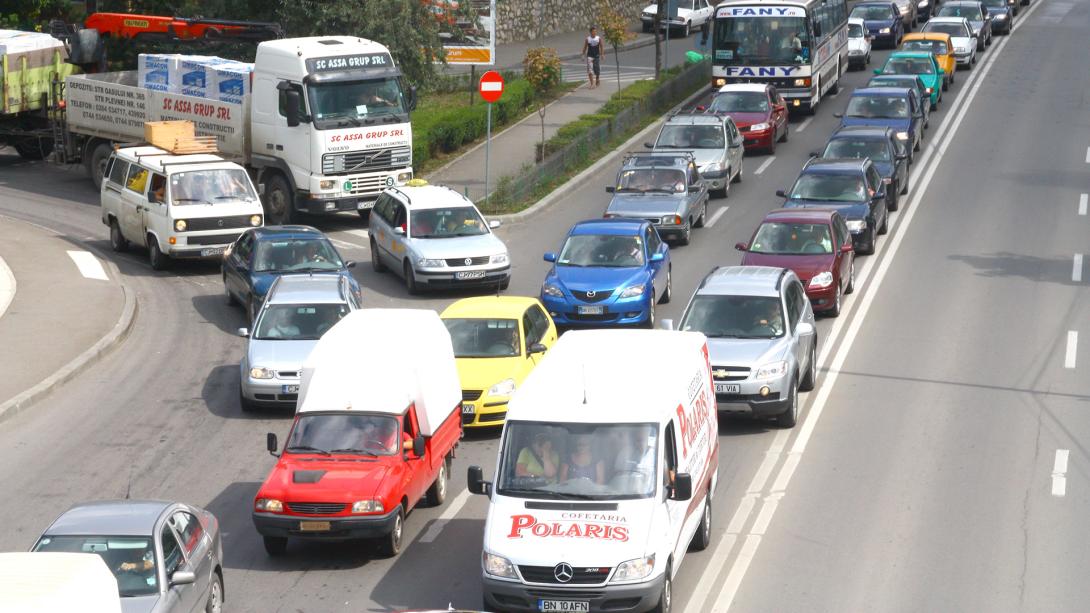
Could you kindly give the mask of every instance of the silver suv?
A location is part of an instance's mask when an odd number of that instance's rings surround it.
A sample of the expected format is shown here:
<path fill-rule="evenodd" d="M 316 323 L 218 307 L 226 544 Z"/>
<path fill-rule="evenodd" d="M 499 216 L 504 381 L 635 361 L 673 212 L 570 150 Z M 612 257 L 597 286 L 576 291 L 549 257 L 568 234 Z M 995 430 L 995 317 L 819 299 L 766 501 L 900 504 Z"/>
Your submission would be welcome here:
<path fill-rule="evenodd" d="M 746 412 L 755 417 L 773 417 L 780 426 L 789 428 L 795 425 L 798 415 L 798 392 L 813 389 L 816 377 L 817 336 L 812 308 L 800 280 L 792 270 L 763 266 L 717 267 L 704 278 L 686 308 L 678 329 L 703 332 L 707 337 L 718 409 L 727 412 Z M 671 320 L 663 320 L 664 327 L 673 328 Z"/>

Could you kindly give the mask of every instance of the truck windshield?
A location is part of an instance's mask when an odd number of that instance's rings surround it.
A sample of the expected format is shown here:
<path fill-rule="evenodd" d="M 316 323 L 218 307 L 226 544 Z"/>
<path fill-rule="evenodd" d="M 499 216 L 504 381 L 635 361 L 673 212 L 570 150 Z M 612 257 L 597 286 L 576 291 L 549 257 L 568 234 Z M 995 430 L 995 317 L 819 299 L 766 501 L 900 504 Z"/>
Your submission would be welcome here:
<path fill-rule="evenodd" d="M 341 454 L 370 455 L 394 455 L 400 450 L 399 419 L 391 415 L 373 415 L 353 413 L 321 414 L 304 414 L 298 418 L 285 447 L 285 452 L 292 453 L 327 455 Z"/>
<path fill-rule="evenodd" d="M 146 596 L 159 593 L 155 560 L 155 554 L 150 537 L 81 535 L 63 536 L 43 536 L 34 548 L 34 552 L 55 552 L 94 553 L 99 555 L 114 574 L 117 581 L 120 597 Z"/>
<path fill-rule="evenodd" d="M 783 336 L 785 330 L 783 312 L 780 301 L 777 297 L 760 296 L 700 294 L 695 297 L 680 324 L 680 330 L 701 332 L 710 338 L 775 338 Z"/>
<path fill-rule="evenodd" d="M 180 172 L 170 176 L 170 197 L 174 205 L 210 204 L 243 201 L 257 201 L 257 195 L 245 171 L 240 168 L 234 169 L 216 169 Z"/>
<path fill-rule="evenodd" d="M 517 321 L 513 319 L 456 318 L 442 320 L 451 336 L 454 351 L 456 358 L 484 358 L 517 356 L 521 354 L 521 344 Z"/>
<path fill-rule="evenodd" d="M 396 77 L 347 82 L 335 82 L 309 86 L 310 104 L 316 124 L 326 124 L 319 127 L 342 127 L 346 125 L 367 125 L 397 117 L 407 113 L 400 83 Z"/>
<path fill-rule="evenodd" d="M 653 495 L 660 479 L 656 478 L 659 460 L 657 427 L 652 424 L 593 424 L 518 422 L 508 422 L 501 459 L 498 494 L 523 498 L 608 500 L 645 498 Z"/>
<path fill-rule="evenodd" d="M 714 63 L 718 65 L 792 65 L 808 63 L 810 56 L 808 30 L 805 17 L 793 16 L 789 17 L 738 17 L 716 20 L 714 28 Z"/>

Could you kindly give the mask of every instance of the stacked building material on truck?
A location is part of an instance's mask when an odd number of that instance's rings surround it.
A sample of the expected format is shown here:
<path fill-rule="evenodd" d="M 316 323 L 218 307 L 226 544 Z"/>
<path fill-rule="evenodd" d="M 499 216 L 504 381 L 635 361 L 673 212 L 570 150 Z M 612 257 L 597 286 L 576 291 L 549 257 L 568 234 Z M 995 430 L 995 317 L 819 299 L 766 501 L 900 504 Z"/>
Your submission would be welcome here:
<path fill-rule="evenodd" d="M 250 91 L 250 75 L 254 65 L 212 56 L 202 56 L 175 54 L 141 54 L 138 66 L 138 82 L 142 88 L 239 104 Z"/>
<path fill-rule="evenodd" d="M 9 30 L 0 30 L 0 90 L 3 94 L 0 100 L 0 114 L 13 114 L 31 111 L 44 110 L 49 104 L 51 82 L 55 79 L 61 80 L 75 72 L 75 66 L 66 63 L 67 53 L 61 41 L 47 34 Z"/>

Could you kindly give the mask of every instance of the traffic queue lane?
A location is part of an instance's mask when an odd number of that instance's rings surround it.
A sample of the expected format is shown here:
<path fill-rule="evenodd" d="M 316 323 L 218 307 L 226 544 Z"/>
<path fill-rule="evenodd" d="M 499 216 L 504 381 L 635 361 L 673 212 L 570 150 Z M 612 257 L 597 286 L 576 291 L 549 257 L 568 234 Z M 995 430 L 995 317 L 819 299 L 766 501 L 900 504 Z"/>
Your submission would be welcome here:
<path fill-rule="evenodd" d="M 0 433 L 0 479 L 19 495 L 0 500 L 0 513 L 9 527 L 0 538 L 0 546 L 8 550 L 25 549 L 54 517 L 74 502 L 107 497 L 172 497 L 204 505 L 219 516 L 224 532 L 228 607 L 321 610 L 346 606 L 396 608 L 480 605 L 479 557 L 486 499 L 464 494 L 465 467 L 478 463 L 490 477 L 495 463 L 496 434 L 469 433 L 456 461 L 450 499 L 442 508 L 416 510 L 406 522 L 406 550 L 394 560 L 376 559 L 373 549 L 356 543 L 337 545 L 293 544 L 285 558 L 269 559 L 250 523 L 251 498 L 273 462 L 264 452 L 264 431 L 286 434 L 290 417 L 273 413 L 242 415 L 237 406 L 237 362 L 244 344 L 232 332 L 243 324 L 241 311 L 225 306 L 216 266 L 185 263 L 166 273 L 152 273 L 139 252 L 115 257 L 127 282 L 139 294 L 140 314 L 132 334 L 121 348 L 34 408 L 6 422 Z M 745 182 L 732 186 L 730 199 L 713 201 L 713 227 L 696 231 L 692 245 L 674 250 L 674 299 L 658 316 L 678 318 L 691 292 L 711 266 L 738 262 L 733 243 L 747 239 L 766 212 L 780 204 L 774 189 L 789 187 L 811 150 L 818 150 L 838 123 L 831 112 L 843 109 L 844 94 L 825 102 L 814 118 L 793 121 L 791 141 L 778 149 L 774 160 L 765 155 L 747 156 Z M 9 214 L 48 225 L 106 251 L 106 234 L 98 219 L 97 199 L 83 175 L 38 164 L 15 163 L 8 158 L 3 163 L 6 184 L 0 187 L 0 209 Z M 594 174 L 563 203 L 524 223 L 500 230 L 512 250 L 514 275 L 509 293 L 536 295 L 546 268 L 540 254 L 557 248 L 571 222 L 600 215 L 608 201 L 604 186 L 612 183 L 620 158 Z M 713 543 L 720 541 L 754 474 L 763 466 L 767 448 L 792 434 L 745 420 L 722 419 L 720 485 L 715 497 Z M 459 295 L 409 297 L 398 277 L 375 275 L 365 265 L 357 270 L 368 306 L 443 307 Z M 715 567 L 732 553 L 715 548 L 688 557 L 676 580 L 676 605 L 685 608 L 707 566 Z M 356 219 L 313 221 L 338 241 L 346 257 L 367 261 L 369 251 L 345 246 L 366 244 Z M 821 320 L 818 327 L 824 345 L 835 323 L 851 316 L 854 303 L 870 289 L 864 286 L 845 303 L 850 310 L 838 320 Z M 846 73 L 845 88 L 864 85 L 869 72 Z M 949 94 L 960 94 L 969 73 L 963 73 Z M 975 142 L 963 132 L 958 141 L 975 148 Z M 880 65 L 886 53 L 878 52 L 871 66 Z M 940 117 L 955 99 L 947 96 Z M 925 145 L 935 137 L 934 120 Z"/>

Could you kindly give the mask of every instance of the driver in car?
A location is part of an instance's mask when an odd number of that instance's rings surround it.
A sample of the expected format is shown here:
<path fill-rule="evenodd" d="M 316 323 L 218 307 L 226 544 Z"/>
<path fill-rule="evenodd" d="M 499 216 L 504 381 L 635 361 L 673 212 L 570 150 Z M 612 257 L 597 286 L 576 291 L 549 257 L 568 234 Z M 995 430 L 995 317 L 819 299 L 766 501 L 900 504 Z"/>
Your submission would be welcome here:
<path fill-rule="evenodd" d="M 783 324 L 782 315 L 776 302 L 770 302 L 764 307 L 763 312 L 756 313 L 751 324 L 751 329 L 750 333 L 754 335 L 761 335 L 770 334 L 779 335 L 783 329 Z"/>
<path fill-rule="evenodd" d="M 329 263 L 329 259 L 321 252 L 320 245 L 314 240 L 306 242 L 303 251 L 303 262 L 308 264 L 323 263 Z"/>
<path fill-rule="evenodd" d="M 530 445 L 521 450 L 517 459 L 515 473 L 516 477 L 535 477 L 542 478 L 548 483 L 555 483 L 559 472 L 559 454 L 553 449 L 551 440 L 543 431 L 535 434 Z"/>
<path fill-rule="evenodd" d="M 124 561 L 115 568 L 115 573 L 128 572 L 153 578 L 155 565 L 154 560 L 154 550 L 149 547 L 143 551 L 139 549 L 130 549 L 126 550 L 129 559 Z"/>
<path fill-rule="evenodd" d="M 276 310 L 271 310 L 268 314 L 270 320 L 265 329 L 263 337 L 271 339 L 286 338 L 292 338 L 300 335 L 300 329 L 291 322 L 289 312 L 280 308 Z"/>

